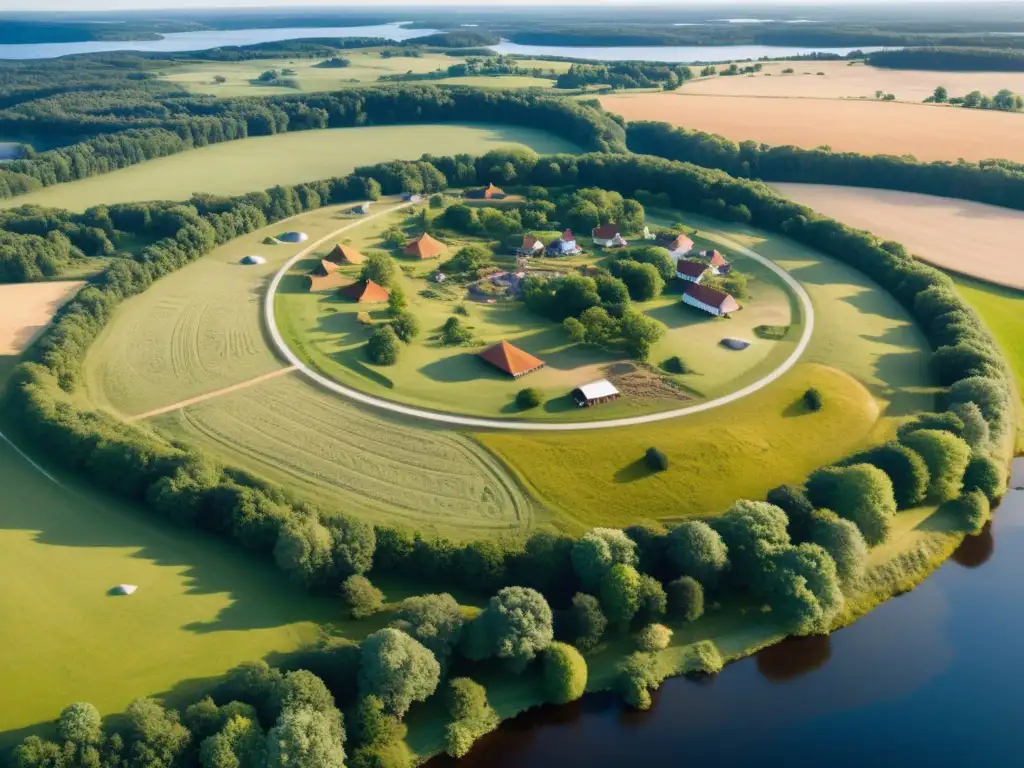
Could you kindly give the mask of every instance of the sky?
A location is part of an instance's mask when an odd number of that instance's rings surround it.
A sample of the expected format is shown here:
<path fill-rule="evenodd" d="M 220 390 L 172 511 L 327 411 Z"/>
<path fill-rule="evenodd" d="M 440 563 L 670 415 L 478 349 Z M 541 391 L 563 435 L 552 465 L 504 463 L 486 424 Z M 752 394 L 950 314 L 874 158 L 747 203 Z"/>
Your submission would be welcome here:
<path fill-rule="evenodd" d="M 421 6 L 435 8 L 448 5 L 467 6 L 480 6 L 480 0 L 377 0 L 358 2 L 339 0 L 299 0 L 295 2 L 287 0 L 0 0 L 0 9 L 10 11 L 30 10 L 35 11 L 62 10 L 66 11 L 171 9 L 230 7 L 238 8 L 251 7 L 277 8 L 326 7 L 374 8 L 384 6 Z M 716 0 L 715 6 L 741 5 L 746 6 L 775 6 L 786 5 L 829 6 L 878 4 L 884 1 L 887 5 L 935 2 L 964 2 L 968 0 Z M 635 0 L 500 0 L 492 5 L 524 6 L 581 5 L 636 5 Z M 707 6 L 713 3 L 703 1 L 689 3 L 678 0 L 642 0 L 645 5 Z"/>

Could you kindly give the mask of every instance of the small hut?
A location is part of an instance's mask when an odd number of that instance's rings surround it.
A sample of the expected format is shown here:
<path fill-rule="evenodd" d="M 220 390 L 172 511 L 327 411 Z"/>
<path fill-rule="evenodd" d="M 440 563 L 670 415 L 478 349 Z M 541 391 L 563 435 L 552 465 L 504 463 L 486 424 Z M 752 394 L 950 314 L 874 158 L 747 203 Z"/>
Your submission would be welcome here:
<path fill-rule="evenodd" d="M 386 303 L 389 299 L 389 292 L 378 284 L 371 280 L 361 280 L 343 287 L 339 291 L 341 295 L 358 303 Z"/>
<path fill-rule="evenodd" d="M 492 183 L 490 183 L 485 187 L 467 191 L 466 198 L 476 199 L 495 200 L 506 198 L 506 192 Z"/>
<path fill-rule="evenodd" d="M 411 241 L 404 247 L 403 251 L 405 255 L 421 259 L 430 259 L 437 258 L 447 250 L 447 246 L 434 238 L 428 233 L 424 232 L 416 238 Z"/>
<path fill-rule="evenodd" d="M 520 378 L 545 366 L 545 362 L 503 340 L 477 354 L 479 357 L 494 367 L 516 379 Z"/>
<path fill-rule="evenodd" d="M 342 244 L 337 244 L 326 257 L 326 261 L 341 265 L 345 264 L 358 265 L 365 263 L 365 256 L 355 249 L 350 246 Z"/>
<path fill-rule="evenodd" d="M 577 387 L 572 391 L 571 396 L 576 403 L 578 407 L 589 407 L 618 399 L 622 395 L 606 378 Z"/>
<path fill-rule="evenodd" d="M 330 289 L 342 285 L 343 280 L 338 271 L 338 265 L 327 260 L 323 260 L 307 274 L 310 292 Z"/>

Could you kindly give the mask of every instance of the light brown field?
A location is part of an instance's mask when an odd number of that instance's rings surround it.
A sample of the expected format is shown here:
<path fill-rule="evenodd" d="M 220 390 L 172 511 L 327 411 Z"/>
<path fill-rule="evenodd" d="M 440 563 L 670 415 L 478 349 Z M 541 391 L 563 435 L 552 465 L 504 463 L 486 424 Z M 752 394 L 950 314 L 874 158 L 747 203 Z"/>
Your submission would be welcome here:
<path fill-rule="evenodd" d="M 664 121 L 679 126 L 720 134 L 736 141 L 751 140 L 776 145 L 792 145 L 807 148 L 829 145 L 835 150 L 875 154 L 911 154 L 922 160 L 942 160 L 1004 158 L 1024 162 L 1024 143 L 1019 137 L 1024 125 L 1024 115 L 938 106 L 853 100 L 776 98 L 646 93 L 601 97 L 602 106 L 630 121 L 647 120 Z"/>
<path fill-rule="evenodd" d="M 851 226 L 869 231 L 881 237 L 899 242 L 921 259 L 937 266 L 1001 285 L 1024 290 L 1024 260 L 1019 253 L 1018 244 L 1024 241 L 1024 212 L 960 200 L 885 190 L 818 185 L 780 183 L 773 185 L 781 194 Z"/>
<path fill-rule="evenodd" d="M 6 285 L 0 285 L 0 356 L 17 355 L 29 347 L 34 340 L 43 332 L 56 312 L 84 285 L 84 281 L 67 281 Z"/>
<path fill-rule="evenodd" d="M 699 95 L 750 96 L 798 98 L 873 98 L 877 89 L 894 94 L 898 101 L 919 102 L 932 95 L 937 85 L 946 87 L 951 96 L 962 96 L 975 90 L 992 96 L 1003 88 L 1024 93 L 1024 73 L 996 72 L 943 72 L 887 69 L 861 65 L 850 66 L 847 62 L 781 62 L 765 62 L 761 73 L 748 76 L 716 76 L 695 81 L 684 86 L 684 93 Z M 793 68 L 794 74 L 782 74 L 782 69 Z"/>

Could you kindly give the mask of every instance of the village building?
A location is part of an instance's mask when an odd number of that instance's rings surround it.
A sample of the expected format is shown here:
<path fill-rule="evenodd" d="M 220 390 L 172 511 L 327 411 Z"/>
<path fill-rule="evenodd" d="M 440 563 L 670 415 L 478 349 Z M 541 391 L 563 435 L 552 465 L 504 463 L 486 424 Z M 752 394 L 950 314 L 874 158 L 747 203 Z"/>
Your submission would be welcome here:
<path fill-rule="evenodd" d="M 592 230 L 593 241 L 596 246 L 607 248 L 617 248 L 626 247 L 629 243 L 622 237 L 619 226 L 613 223 L 604 224 Z"/>
<path fill-rule="evenodd" d="M 405 202 L 418 203 L 423 200 L 423 196 L 417 193 L 404 193 L 402 196 L 402 201 Z"/>
<path fill-rule="evenodd" d="M 545 366 L 545 362 L 503 340 L 477 354 L 479 357 L 491 365 L 516 379 L 520 378 Z"/>
<path fill-rule="evenodd" d="M 358 303 L 386 303 L 389 299 L 389 292 L 381 286 L 371 280 L 361 280 L 344 287 L 340 289 L 339 293 L 343 296 L 352 300 Z"/>
<path fill-rule="evenodd" d="M 680 259 L 691 253 L 695 246 L 694 241 L 684 234 L 674 236 L 671 235 L 663 237 L 658 237 L 657 244 L 667 249 L 673 258 Z"/>
<path fill-rule="evenodd" d="M 571 392 L 571 396 L 576 403 L 578 407 L 589 407 L 609 402 L 619 398 L 621 394 L 608 380 L 602 379 L 578 387 Z"/>
<path fill-rule="evenodd" d="M 465 195 L 468 198 L 475 199 L 496 200 L 505 199 L 506 193 L 491 182 L 487 186 L 479 189 L 468 190 Z"/>
<path fill-rule="evenodd" d="M 566 229 L 559 238 L 548 245 L 547 250 L 548 256 L 556 257 L 581 254 L 582 250 L 578 245 L 574 235 L 570 229 Z"/>
<path fill-rule="evenodd" d="M 734 298 L 729 294 L 710 287 L 691 283 L 684 290 L 682 300 L 684 304 L 695 307 L 715 316 L 727 316 L 731 313 L 739 310 L 740 306 Z"/>
<path fill-rule="evenodd" d="M 545 247 L 542 241 L 534 236 L 529 234 L 524 234 L 522 245 L 516 251 L 517 256 L 534 256 L 543 252 Z"/>
<path fill-rule="evenodd" d="M 681 280 L 696 284 L 701 282 L 708 269 L 707 265 L 701 262 L 686 259 L 682 259 L 677 262 L 676 269 L 676 276 Z"/>
<path fill-rule="evenodd" d="M 359 265 L 365 263 L 365 258 L 363 254 L 350 246 L 342 244 L 337 244 L 327 256 L 326 261 L 339 265 Z"/>
<path fill-rule="evenodd" d="M 447 250 L 447 246 L 434 238 L 425 232 L 408 243 L 402 251 L 406 255 L 421 259 L 430 259 L 437 258 Z"/>
<path fill-rule="evenodd" d="M 320 291 L 335 288 L 343 284 L 343 279 L 338 271 L 339 269 L 338 265 L 327 260 L 323 260 L 307 274 L 308 286 L 310 291 Z"/>
<path fill-rule="evenodd" d="M 728 274 L 731 267 L 730 263 L 725 259 L 719 251 L 715 250 L 710 250 L 702 253 L 701 255 L 709 260 L 710 269 L 714 275 L 721 275 Z"/>

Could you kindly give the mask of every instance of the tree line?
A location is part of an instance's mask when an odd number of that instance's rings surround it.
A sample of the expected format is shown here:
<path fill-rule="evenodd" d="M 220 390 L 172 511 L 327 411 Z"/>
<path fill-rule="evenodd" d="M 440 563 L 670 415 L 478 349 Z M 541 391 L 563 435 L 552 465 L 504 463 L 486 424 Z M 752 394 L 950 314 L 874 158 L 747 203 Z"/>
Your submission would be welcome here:
<path fill-rule="evenodd" d="M 868 61 L 873 66 L 896 69 L 947 71 L 994 71 L 1011 72 L 1024 71 L 1024 51 L 1005 48 L 940 47 L 931 46 L 879 51 L 868 55 Z"/>
<path fill-rule="evenodd" d="M 573 63 L 567 72 L 557 76 L 556 87 L 564 89 L 576 89 L 590 85 L 609 85 L 618 89 L 659 87 L 665 90 L 673 90 L 694 77 L 693 71 L 688 66 L 635 61 L 599 64 Z"/>
<path fill-rule="evenodd" d="M 986 160 L 978 163 L 937 161 L 931 162 L 919 161 L 911 156 L 865 155 L 849 152 L 834 152 L 828 149 L 803 149 L 791 146 L 772 146 L 751 141 L 737 143 L 721 136 L 655 122 L 634 122 L 627 126 L 627 142 L 631 151 L 721 170 L 734 176 L 776 182 L 792 182 L 873 187 L 951 197 L 1024 210 L 1024 169 L 1018 164 L 1002 160 Z"/>
<path fill-rule="evenodd" d="M 962 530 L 977 530 L 1005 488 L 1006 470 L 998 448 L 1014 424 L 1009 373 L 991 338 L 942 273 L 914 260 L 896 244 L 883 243 L 775 195 L 766 185 L 659 158 L 606 154 L 542 157 L 523 152 L 497 152 L 470 165 L 452 157 L 362 169 L 351 176 L 235 197 L 200 196 L 182 204 L 128 204 L 106 208 L 111 228 L 157 239 L 130 259 L 118 259 L 63 309 L 8 386 L 5 405 L 33 443 L 67 468 L 85 473 L 101 488 L 138 503 L 175 522 L 228 538 L 246 550 L 272 560 L 288 577 L 314 591 L 342 592 L 353 614 L 379 611 L 381 597 L 366 576 L 390 574 L 494 595 L 484 612 L 455 631 L 450 603 L 441 596 L 405 606 L 397 625 L 371 635 L 354 650 L 335 648 L 302 660 L 338 696 L 357 690 L 360 718 L 391 717 L 384 731 L 396 735 L 408 706 L 433 694 L 454 650 L 468 661 L 501 660 L 512 672 L 542 674 L 553 702 L 582 693 L 585 662 L 571 649 L 592 650 L 608 634 L 639 631 L 640 650 L 622 662 L 616 685 L 628 703 L 644 708 L 665 672 L 652 654 L 668 640 L 659 619 L 669 614 L 693 620 L 701 615 L 705 600 L 740 594 L 766 604 L 785 631 L 796 634 L 826 632 L 839 617 L 863 570 L 867 549 L 887 541 L 894 512 L 927 501 L 944 504 Z M 83 355 L 119 303 L 222 243 L 281 218 L 330 203 L 377 197 L 417 176 L 439 182 L 447 169 L 488 182 L 491 168 L 511 172 L 524 184 L 604 188 L 623 196 L 666 195 L 673 206 L 693 210 L 708 198 L 748 209 L 753 225 L 782 233 L 854 266 L 888 289 L 914 316 L 935 348 L 930 362 L 945 411 L 924 415 L 902 428 L 898 440 L 813 472 L 803 487 L 777 487 L 763 501 L 739 500 L 723 515 L 664 528 L 594 529 L 581 538 L 541 531 L 518 546 L 487 541 L 459 544 L 387 526 L 373 526 L 339 510 L 319 510 L 255 476 L 98 412 L 81 411 L 69 394 L 79 385 Z M 227 727 L 226 716 L 212 714 L 235 701 L 248 705 L 236 729 L 255 735 L 243 741 L 257 751 L 264 744 L 266 765 L 337 765 L 342 735 L 320 686 L 307 675 L 290 684 L 288 674 L 249 664 L 226 681 L 252 680 L 250 693 L 229 692 L 203 706 L 218 726 L 196 741 L 181 730 L 177 714 L 152 712 L 145 721 L 165 724 L 159 748 L 179 744 L 159 765 L 185 765 L 185 756 Z M 449 751 L 460 755 L 493 721 L 475 684 L 453 682 Z M 256 724 L 276 733 L 276 743 L 335 748 L 305 763 L 270 757 L 274 747 Z M 117 765 L 144 766 L 154 746 L 137 729 L 122 737 Z M 71 746 L 30 741 L 22 766 L 61 765 L 53 755 L 80 750 L 77 740 Z M 694 648 L 678 671 L 715 671 L 722 664 L 712 643 Z M 581 197 L 614 208 L 620 199 L 591 191 Z M 232 754 L 241 737 L 225 734 L 216 751 Z M 288 684 L 302 687 L 287 718 Z M 438 636 L 439 613 L 453 629 Z M 397 750 L 394 737 L 373 753 Z"/>

